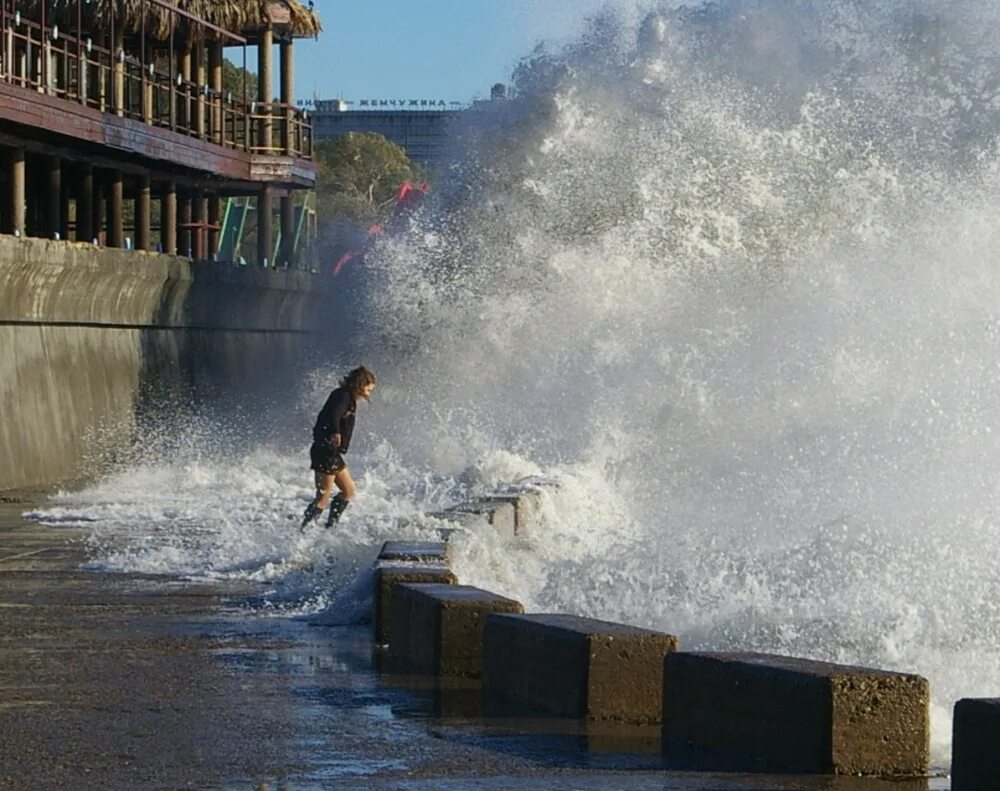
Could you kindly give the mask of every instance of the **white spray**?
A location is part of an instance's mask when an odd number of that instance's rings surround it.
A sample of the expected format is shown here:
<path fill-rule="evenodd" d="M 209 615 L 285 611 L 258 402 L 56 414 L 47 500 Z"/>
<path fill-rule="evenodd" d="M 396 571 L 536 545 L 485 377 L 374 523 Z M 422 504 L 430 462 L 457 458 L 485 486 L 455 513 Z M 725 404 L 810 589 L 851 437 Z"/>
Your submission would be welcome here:
<path fill-rule="evenodd" d="M 1000 164 L 993 133 L 1000 118 L 995 2 L 791 0 L 652 7 L 640 14 L 603 13 L 569 48 L 537 52 L 517 69 L 513 99 L 471 112 L 457 131 L 455 160 L 439 176 L 431 204 L 369 257 L 359 356 L 380 375 L 375 402 L 360 414 L 358 459 L 361 497 L 338 533 L 298 544 L 286 538 L 287 513 L 299 511 L 310 491 L 304 459 L 262 449 L 237 461 L 240 474 L 224 473 L 225 462 L 197 462 L 195 468 L 255 501 L 257 518 L 236 528 L 168 529 L 170 500 L 143 500 L 146 542 L 108 557 L 114 567 L 295 576 L 284 563 L 290 545 L 313 558 L 329 557 L 306 608 L 322 609 L 344 592 L 383 536 L 422 533 L 427 511 L 524 474 L 558 475 L 563 485 L 546 500 L 546 524 L 528 547 L 512 551 L 478 530 L 456 542 L 461 580 L 520 597 L 530 610 L 572 611 L 676 632 L 685 648 L 761 650 L 915 672 L 931 679 L 934 759 L 948 762 L 951 706 L 957 697 L 999 693 L 1000 572 L 996 571 L 1000 410 L 1000 233 Z M 73 497 L 49 513 L 125 524 L 142 472 L 132 472 Z M 205 486 L 183 518 L 216 526 L 227 521 L 213 486 Z M 155 474 L 191 478 L 193 461 L 154 464 Z M 323 399 L 318 387 L 307 399 L 314 411 Z"/>

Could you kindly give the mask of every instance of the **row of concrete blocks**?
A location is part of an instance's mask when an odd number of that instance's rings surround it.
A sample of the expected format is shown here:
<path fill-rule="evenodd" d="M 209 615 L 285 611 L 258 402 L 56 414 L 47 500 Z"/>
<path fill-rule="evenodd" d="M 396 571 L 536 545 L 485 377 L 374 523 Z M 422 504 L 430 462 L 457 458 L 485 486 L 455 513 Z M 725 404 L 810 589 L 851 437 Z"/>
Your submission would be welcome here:
<path fill-rule="evenodd" d="M 389 646 L 387 667 L 391 672 L 441 677 L 481 679 L 484 711 L 507 716 L 552 716 L 592 721 L 660 725 L 663 749 L 679 767 L 872 775 L 919 776 L 927 773 L 929 758 L 929 686 L 923 677 L 764 654 L 680 653 L 676 636 L 627 625 L 562 614 L 525 614 L 520 602 L 477 588 L 461 585 L 447 566 L 447 543 L 417 544 L 385 543 L 376 572 L 374 627 L 376 643 Z"/>

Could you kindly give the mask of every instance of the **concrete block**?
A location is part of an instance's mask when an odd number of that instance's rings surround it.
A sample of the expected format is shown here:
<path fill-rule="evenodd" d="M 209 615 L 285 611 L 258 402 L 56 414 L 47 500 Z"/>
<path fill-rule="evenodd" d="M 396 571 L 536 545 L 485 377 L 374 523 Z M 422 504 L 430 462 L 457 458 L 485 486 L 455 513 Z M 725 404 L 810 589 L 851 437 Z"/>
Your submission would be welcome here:
<path fill-rule="evenodd" d="M 488 523 L 502 536 L 506 538 L 513 538 L 515 534 L 515 509 L 513 503 L 500 500 L 490 499 L 484 499 L 460 504 L 446 510 L 445 515 L 456 514 L 471 514 L 481 517 L 485 517 Z"/>
<path fill-rule="evenodd" d="M 663 699 L 663 748 L 671 758 L 692 761 L 700 768 L 766 770 L 845 774 L 918 776 L 927 773 L 929 757 L 929 684 L 920 676 L 771 655 L 746 653 L 668 653 L 664 660 Z"/>
<path fill-rule="evenodd" d="M 376 646 L 384 646 L 390 643 L 391 635 L 389 617 L 391 595 L 394 587 L 400 583 L 426 583 L 457 584 L 457 578 L 447 567 L 439 566 L 415 565 L 417 564 L 401 564 L 379 565 L 375 568 L 375 582 L 373 596 L 373 638 Z"/>
<path fill-rule="evenodd" d="M 640 724 L 660 722 L 662 712 L 662 679 L 664 654 L 678 649 L 678 639 L 672 635 L 621 624 L 563 614 L 533 614 L 529 615 L 489 615 L 484 632 L 483 688 L 485 695 L 501 700 L 500 709 L 515 713 L 519 706 L 527 713 L 540 712 L 561 717 Z"/>
<path fill-rule="evenodd" d="M 450 551 L 447 542 L 385 541 L 381 549 L 378 560 L 383 561 L 407 561 L 431 563 L 440 565 L 447 564 L 450 558 Z"/>
<path fill-rule="evenodd" d="M 542 493 L 538 490 L 524 490 L 526 491 L 496 493 L 489 496 L 489 500 L 510 503 L 514 509 L 514 532 L 518 537 L 528 535 L 539 520 L 542 506 Z"/>
<path fill-rule="evenodd" d="M 955 704 L 953 722 L 952 791 L 980 791 L 1000 788 L 1000 699 L 962 699 Z"/>
<path fill-rule="evenodd" d="M 471 586 L 440 584 L 415 584 L 403 583 L 395 586 L 391 596 L 389 666 L 393 672 L 411 672 L 416 674 L 478 678 L 481 673 L 483 650 L 483 629 L 489 613 L 523 613 L 523 607 L 519 602 Z"/>

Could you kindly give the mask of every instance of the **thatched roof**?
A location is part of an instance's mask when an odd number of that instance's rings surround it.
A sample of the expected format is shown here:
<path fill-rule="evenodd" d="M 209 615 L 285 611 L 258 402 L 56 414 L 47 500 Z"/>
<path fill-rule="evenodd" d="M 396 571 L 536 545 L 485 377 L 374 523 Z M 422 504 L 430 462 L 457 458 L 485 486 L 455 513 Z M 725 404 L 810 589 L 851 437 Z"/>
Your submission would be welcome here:
<path fill-rule="evenodd" d="M 297 0 L 167 0 L 183 10 L 228 31 L 250 37 L 270 23 L 279 31 L 286 31 L 296 37 L 315 36 L 323 29 L 317 14 Z M 189 20 L 147 0 L 81 0 L 84 25 L 93 29 L 109 30 L 113 19 L 116 26 L 123 25 L 128 32 L 140 32 L 145 14 L 145 31 L 151 38 L 166 39 L 170 34 L 172 17 L 174 31 L 197 30 L 197 26 Z M 47 0 L 46 11 L 49 19 L 57 19 L 70 29 L 76 26 L 77 0 Z M 21 0 L 19 6 L 23 12 L 37 18 L 41 10 L 39 0 Z"/>

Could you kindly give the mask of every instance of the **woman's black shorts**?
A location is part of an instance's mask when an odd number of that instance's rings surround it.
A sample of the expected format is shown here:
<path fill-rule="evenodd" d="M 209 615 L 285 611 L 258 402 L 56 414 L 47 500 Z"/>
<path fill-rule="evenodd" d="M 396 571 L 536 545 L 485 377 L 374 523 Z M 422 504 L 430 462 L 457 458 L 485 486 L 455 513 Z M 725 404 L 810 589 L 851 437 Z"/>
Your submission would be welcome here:
<path fill-rule="evenodd" d="M 327 443 L 322 443 L 314 442 L 310 449 L 311 469 L 323 474 L 335 474 L 346 467 L 346 464 L 341 453 L 336 448 L 332 447 Z"/>

